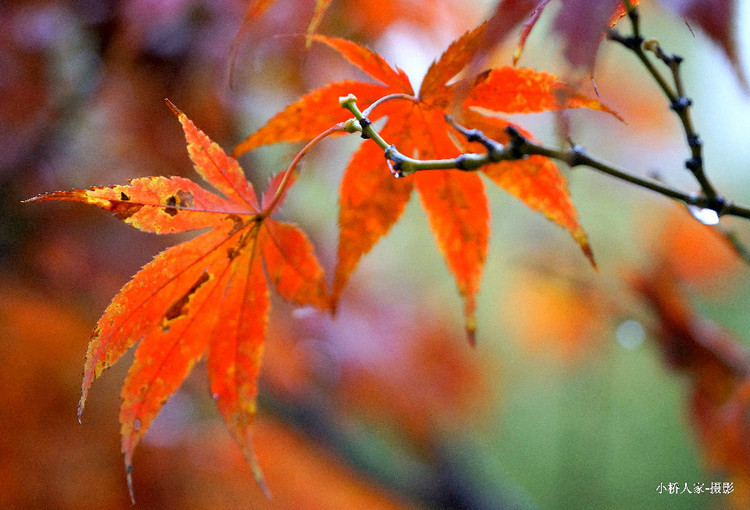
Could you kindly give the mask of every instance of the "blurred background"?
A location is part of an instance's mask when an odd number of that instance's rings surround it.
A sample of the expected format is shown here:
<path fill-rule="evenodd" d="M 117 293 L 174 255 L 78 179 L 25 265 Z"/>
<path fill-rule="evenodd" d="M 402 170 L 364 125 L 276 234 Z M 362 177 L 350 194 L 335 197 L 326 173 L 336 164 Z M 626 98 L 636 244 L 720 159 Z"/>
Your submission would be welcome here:
<path fill-rule="evenodd" d="M 478 346 L 465 344 L 460 299 L 416 199 L 390 234 L 362 261 L 345 292 L 336 318 L 274 300 L 254 443 L 273 498 L 266 501 L 215 410 L 201 364 L 165 407 L 134 454 L 136 508 L 416 508 L 519 509 L 746 508 L 750 503 L 749 368 L 744 349 L 750 335 L 750 278 L 725 236 L 750 244 L 750 223 L 725 217 L 717 233 L 693 220 L 682 206 L 580 167 L 565 173 L 597 260 L 598 272 L 592 269 L 567 234 L 487 182 L 493 217 L 491 246 L 478 303 Z M 179 124 L 163 102 L 167 97 L 227 151 L 298 96 L 330 81 L 363 76 L 325 47 L 304 48 L 303 37 L 314 8 L 314 0 L 279 0 L 241 33 L 247 3 L 239 0 L 7 1 L 0 3 L 0 449 L 0 508 L 130 508 L 119 442 L 118 395 L 130 358 L 105 373 L 93 386 L 81 426 L 76 419 L 84 352 L 93 326 L 118 289 L 159 250 L 187 238 L 140 233 L 101 211 L 71 203 L 20 204 L 42 192 L 115 184 L 150 174 L 194 177 Z M 572 138 L 595 156 L 692 192 L 697 187 L 682 165 L 688 151 L 678 121 L 644 71 L 621 48 L 603 44 L 595 76 L 600 100 L 620 113 L 627 123 L 593 112 L 572 112 Z M 684 77 L 705 151 L 706 167 L 717 188 L 739 203 L 750 204 L 749 162 L 750 100 L 717 47 L 655 4 L 643 1 L 644 34 L 685 57 Z M 367 44 L 407 71 L 416 87 L 428 66 L 454 38 L 489 16 L 494 1 L 334 0 L 318 31 Z M 335 264 L 338 180 L 359 137 L 324 141 L 305 161 L 303 173 L 281 214 L 310 234 L 328 272 Z M 566 74 L 550 32 L 551 10 L 533 32 L 519 65 Z M 285 168 L 299 147 L 284 144 L 257 150 L 240 160 L 250 180 L 262 187 L 267 177 Z M 514 116 L 542 140 L 557 144 L 553 115 Z M 495 65 L 509 64 L 515 41 L 497 50 Z M 738 27 L 750 20 L 746 4 L 738 11 Z"/>

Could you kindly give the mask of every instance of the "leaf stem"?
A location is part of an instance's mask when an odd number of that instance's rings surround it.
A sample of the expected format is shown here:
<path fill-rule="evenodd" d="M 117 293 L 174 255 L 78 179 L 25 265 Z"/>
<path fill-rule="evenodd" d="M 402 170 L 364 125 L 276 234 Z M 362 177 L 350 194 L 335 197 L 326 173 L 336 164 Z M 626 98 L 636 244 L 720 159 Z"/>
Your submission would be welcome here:
<path fill-rule="evenodd" d="M 419 98 L 415 96 L 403 93 L 393 93 L 380 98 L 371 104 L 362 114 L 365 118 L 371 116 L 373 110 L 384 102 L 396 99 L 401 99 L 408 100 L 412 102 L 419 102 Z"/>
<path fill-rule="evenodd" d="M 338 132 L 343 132 L 347 131 L 345 123 L 338 123 L 319 134 L 309 142 L 297 153 L 287 169 L 271 202 L 257 215 L 257 219 L 261 221 L 272 214 L 290 183 L 291 176 L 299 163 L 309 150 L 322 140 L 331 135 Z"/>

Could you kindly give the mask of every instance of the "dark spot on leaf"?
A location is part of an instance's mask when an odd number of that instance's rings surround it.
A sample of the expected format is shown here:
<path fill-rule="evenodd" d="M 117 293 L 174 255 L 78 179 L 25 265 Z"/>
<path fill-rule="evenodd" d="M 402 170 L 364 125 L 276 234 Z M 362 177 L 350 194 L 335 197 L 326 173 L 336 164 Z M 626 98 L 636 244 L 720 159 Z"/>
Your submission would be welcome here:
<path fill-rule="evenodd" d="M 491 71 L 490 69 L 487 69 L 475 76 L 474 81 L 474 86 L 475 86 L 485 81 L 489 75 Z"/>
<path fill-rule="evenodd" d="M 121 191 L 120 199 L 123 201 L 129 201 L 130 199 L 130 198 L 126 193 L 122 192 Z"/>
<path fill-rule="evenodd" d="M 171 216 L 175 216 L 177 213 L 177 207 L 176 209 L 177 201 L 177 197 L 174 195 L 172 195 L 167 198 L 166 203 L 167 206 L 164 210 L 164 212 Z"/>
<path fill-rule="evenodd" d="M 241 235 L 236 244 L 227 249 L 227 255 L 230 260 L 234 259 L 247 245 L 249 241 L 257 238 L 258 229 L 260 225 L 252 219 L 246 222 L 235 222 L 229 236 L 233 235 L 249 224 L 254 223 L 253 228 L 246 229 Z M 232 220 L 234 215 L 228 216 Z M 237 215 L 236 218 L 240 219 Z"/>
<path fill-rule="evenodd" d="M 130 203 L 123 201 L 118 201 L 116 202 L 110 202 L 107 209 L 114 214 L 118 218 L 123 221 L 130 217 L 139 211 L 143 206 L 143 204 L 138 204 Z"/>
<path fill-rule="evenodd" d="M 165 205 L 167 206 L 164 210 L 168 215 L 173 216 L 177 214 L 179 209 L 190 208 L 194 206 L 194 197 L 191 191 L 178 190 L 174 195 L 170 195 L 166 200 Z"/>
<path fill-rule="evenodd" d="M 171 322 L 178 318 L 186 315 L 189 311 L 189 303 L 191 298 L 203 284 L 210 279 L 209 273 L 203 272 L 196 282 L 193 285 L 181 298 L 174 302 L 166 312 L 163 318 L 162 327 L 162 332 L 168 332 Z"/>
<path fill-rule="evenodd" d="M 193 194 L 189 191 L 178 190 L 176 194 L 177 200 L 177 205 L 183 208 L 192 208 L 194 205 Z"/>
<path fill-rule="evenodd" d="M 229 259 L 231 260 L 235 258 L 244 248 L 247 244 L 247 239 L 250 231 L 245 231 L 240 237 L 239 241 L 235 245 L 228 248 L 227 253 Z"/>
<path fill-rule="evenodd" d="M 244 225 L 241 217 L 235 214 L 231 214 L 226 217 L 233 222 L 233 226 L 228 235 L 231 236 L 238 232 Z"/>

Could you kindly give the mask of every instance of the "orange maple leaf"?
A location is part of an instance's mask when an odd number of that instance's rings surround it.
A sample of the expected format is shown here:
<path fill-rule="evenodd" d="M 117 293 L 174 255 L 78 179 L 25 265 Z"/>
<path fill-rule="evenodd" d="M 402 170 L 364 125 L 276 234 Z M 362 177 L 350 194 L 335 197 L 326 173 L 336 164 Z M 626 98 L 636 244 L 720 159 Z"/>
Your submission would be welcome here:
<path fill-rule="evenodd" d="M 269 215 L 281 201 L 291 172 L 273 178 L 259 205 L 253 186 L 246 180 L 241 166 L 170 103 L 184 129 L 189 153 L 196 171 L 224 197 L 181 177 L 149 177 L 136 179 L 125 185 L 51 193 L 34 197 L 31 201 L 65 200 L 89 203 L 109 211 L 135 228 L 153 233 L 174 233 L 211 228 L 200 236 L 167 249 L 142 268 L 111 302 L 94 330 L 87 351 L 79 410 L 79 420 L 92 382 L 137 343 L 134 359 L 122 389 L 120 414 L 122 445 L 131 496 L 133 492 L 131 475 L 133 451 L 169 396 L 177 390 L 196 362 L 207 352 L 207 366 L 211 392 L 223 417 L 260 484 L 264 486 L 250 440 L 250 428 L 256 408 L 257 385 L 269 309 L 268 278 L 282 297 L 296 304 L 330 308 L 330 300 L 323 278 L 323 271 L 305 234 L 294 225 L 273 220 Z"/>
<path fill-rule="evenodd" d="M 456 139 L 457 133 L 445 120 L 445 114 L 455 110 L 458 97 L 464 98 L 458 106 L 459 114 L 468 126 L 481 129 L 501 143 L 508 143 L 509 137 L 503 129 L 511 124 L 495 116 L 494 112 L 527 113 L 583 107 L 608 111 L 601 103 L 577 93 L 550 74 L 506 67 L 485 72 L 471 80 L 452 81 L 465 69 L 482 44 L 484 24 L 456 40 L 429 69 L 416 96 L 404 72 L 393 68 L 378 54 L 347 40 L 315 36 L 316 40 L 334 49 L 380 84 L 352 81 L 331 83 L 306 95 L 269 120 L 267 124 L 238 145 L 233 154 L 242 154 L 264 144 L 307 140 L 324 128 L 347 119 L 336 98 L 352 93 L 365 105 L 387 96 L 406 100 L 382 102 L 368 117 L 372 122 L 386 116 L 388 120 L 380 130 L 382 137 L 404 154 L 424 159 L 453 158 L 466 150 Z M 338 262 L 333 286 L 334 303 L 338 299 L 347 280 L 359 261 L 399 218 L 414 188 L 418 191 L 439 247 L 454 277 L 463 300 L 467 334 L 472 342 L 475 329 L 475 299 L 487 250 L 489 231 L 489 212 L 481 178 L 477 173 L 446 170 L 419 172 L 402 179 L 394 179 L 383 157 L 383 151 L 373 143 L 367 141 L 355 152 L 343 176 L 340 193 Z M 570 232 L 589 258 L 593 260 L 585 234 L 577 220 L 577 214 L 570 200 L 564 178 L 551 160 L 536 156 L 516 161 L 488 165 L 481 170 L 496 183 Z"/>
<path fill-rule="evenodd" d="M 630 277 L 630 283 L 634 291 L 654 314 L 653 337 L 670 368 L 685 374 L 690 388 L 689 399 L 690 419 L 700 441 L 708 467 L 727 476 L 740 489 L 734 496 L 737 500 L 736 508 L 747 508 L 750 495 L 747 484 L 750 479 L 750 424 L 747 418 L 750 407 L 750 357 L 742 340 L 727 332 L 693 309 L 676 274 L 669 265 L 670 260 L 657 260 L 653 267 Z"/>

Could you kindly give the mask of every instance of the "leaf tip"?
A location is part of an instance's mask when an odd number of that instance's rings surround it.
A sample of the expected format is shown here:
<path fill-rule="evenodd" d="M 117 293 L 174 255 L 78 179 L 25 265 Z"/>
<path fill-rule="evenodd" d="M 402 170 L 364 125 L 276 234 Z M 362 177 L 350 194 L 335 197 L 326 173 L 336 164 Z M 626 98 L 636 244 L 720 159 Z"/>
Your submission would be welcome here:
<path fill-rule="evenodd" d="M 598 271 L 598 266 L 595 259 L 593 251 L 591 247 L 585 234 L 581 231 L 580 235 L 574 235 L 584 255 L 591 265 L 594 270 Z"/>
<path fill-rule="evenodd" d="M 518 62 L 520 59 L 523 50 L 524 49 L 520 46 L 515 49 L 515 50 L 512 57 L 512 64 L 514 67 L 517 66 Z"/>
<path fill-rule="evenodd" d="M 243 455 L 259 488 L 267 499 L 271 500 L 271 493 L 266 482 L 264 477 L 253 447 L 250 438 L 251 433 L 249 428 L 244 428 L 239 435 L 234 437 L 239 441 Z"/>
<path fill-rule="evenodd" d="M 125 463 L 126 477 L 131 504 L 135 506 L 135 501 L 133 483 L 132 477 L 133 465 L 127 461 Z"/>
<path fill-rule="evenodd" d="M 60 191 L 44 193 L 35 196 L 24 200 L 20 203 L 42 202 L 45 201 L 60 200 L 81 201 L 85 201 L 86 191 L 84 190 L 75 190 L 73 191 Z"/>
<path fill-rule="evenodd" d="M 167 98 L 163 99 L 167 105 L 172 111 L 178 117 L 185 114 L 178 108 Z"/>
<path fill-rule="evenodd" d="M 77 419 L 80 425 L 82 423 L 82 415 L 84 411 L 87 395 L 88 388 L 86 385 L 86 378 L 84 381 L 84 387 L 82 388 L 81 395 L 77 408 Z"/>
<path fill-rule="evenodd" d="M 467 328 L 466 332 L 467 338 L 468 344 L 469 342 L 470 347 L 475 348 L 476 346 L 476 329 L 471 329 Z"/>
<path fill-rule="evenodd" d="M 331 294 L 328 299 L 328 306 L 327 310 L 332 318 L 335 318 L 337 314 L 339 302 L 339 296 Z"/>
<path fill-rule="evenodd" d="M 256 461 L 251 464 L 251 469 L 256 482 L 266 498 L 269 500 L 271 499 L 272 495 L 263 475 L 259 465 Z"/>
<path fill-rule="evenodd" d="M 465 328 L 467 340 L 469 344 L 472 348 L 476 348 L 476 331 L 477 327 L 476 322 L 476 318 L 472 312 L 471 315 L 467 316 L 466 319 Z"/>
<path fill-rule="evenodd" d="M 339 272 L 338 267 L 334 278 L 333 287 L 329 299 L 329 310 L 332 317 L 336 317 L 340 303 L 341 295 L 348 277 L 349 276 Z"/>
<path fill-rule="evenodd" d="M 598 266 L 594 257 L 593 252 L 589 246 L 588 245 L 585 249 L 584 247 L 584 253 L 586 257 L 589 261 L 593 269 L 598 272 Z"/>

